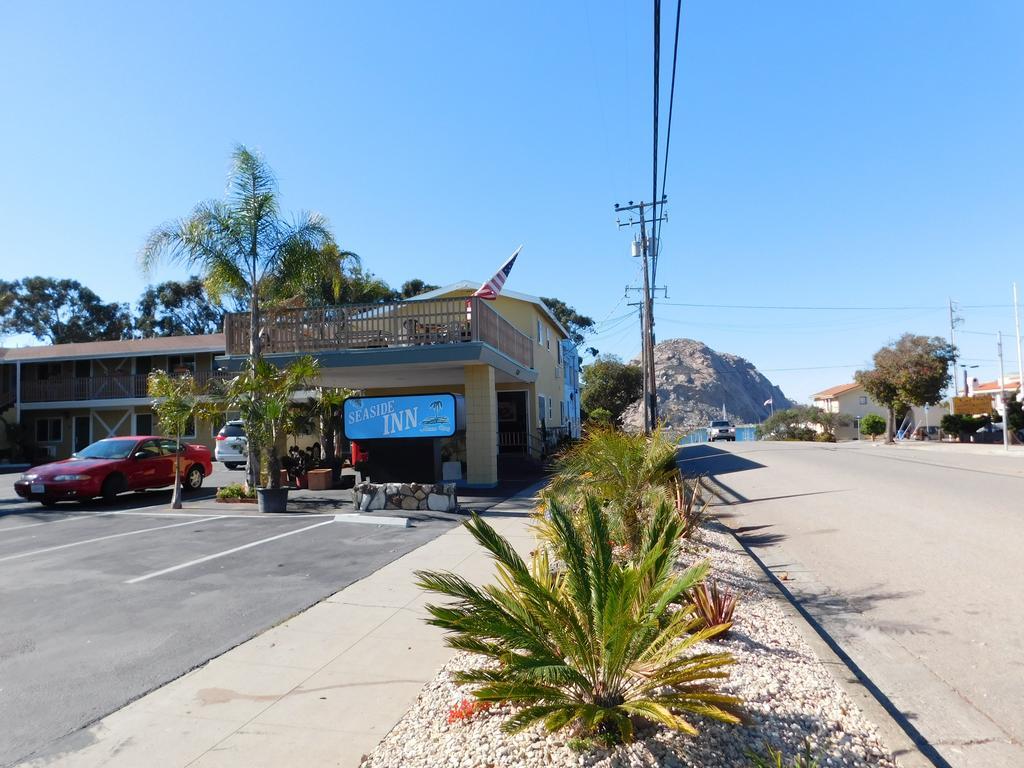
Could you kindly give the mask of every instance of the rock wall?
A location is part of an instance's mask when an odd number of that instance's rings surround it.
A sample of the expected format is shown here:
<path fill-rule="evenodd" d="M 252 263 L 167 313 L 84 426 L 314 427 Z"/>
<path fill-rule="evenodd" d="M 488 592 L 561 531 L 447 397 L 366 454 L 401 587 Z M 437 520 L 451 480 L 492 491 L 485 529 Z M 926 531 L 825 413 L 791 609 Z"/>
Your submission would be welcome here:
<path fill-rule="evenodd" d="M 458 505 L 455 483 L 422 484 L 418 483 L 393 483 L 375 484 L 368 481 L 353 486 L 353 500 L 355 508 L 361 511 L 380 510 L 380 509 L 414 511 L 419 510 L 442 511 L 457 511 Z"/>
<path fill-rule="evenodd" d="M 694 428 L 707 426 L 710 420 L 720 418 L 724 404 L 729 419 L 736 423 L 756 423 L 766 418 L 771 411 L 763 403 L 770 398 L 774 400 L 774 410 L 791 407 L 791 401 L 747 360 L 735 355 L 717 352 L 701 342 L 690 339 L 670 339 L 655 345 L 655 377 L 658 394 L 659 416 L 671 431 L 688 431 Z M 623 417 L 623 425 L 630 429 L 642 429 L 643 415 L 641 400 L 628 407 Z"/>

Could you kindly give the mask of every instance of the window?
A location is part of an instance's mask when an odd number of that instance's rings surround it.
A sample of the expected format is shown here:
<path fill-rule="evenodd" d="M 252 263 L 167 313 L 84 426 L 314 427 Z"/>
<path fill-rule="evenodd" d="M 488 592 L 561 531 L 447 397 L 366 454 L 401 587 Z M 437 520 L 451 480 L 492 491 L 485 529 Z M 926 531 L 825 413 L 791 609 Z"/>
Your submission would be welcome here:
<path fill-rule="evenodd" d="M 195 421 L 194 417 L 190 417 L 181 436 L 183 438 L 194 438 L 196 434 L 196 428 Z"/>
<path fill-rule="evenodd" d="M 149 435 L 153 434 L 153 419 L 152 414 L 136 414 L 135 419 L 135 435 Z"/>
<path fill-rule="evenodd" d="M 172 439 L 159 440 L 159 443 L 162 455 L 169 456 L 175 456 L 178 452 L 177 441 Z M 184 452 L 186 447 L 182 444 L 180 452 Z"/>
<path fill-rule="evenodd" d="M 543 345 L 543 333 L 544 329 L 542 321 L 539 317 L 536 322 L 537 324 L 537 341 L 539 345 Z"/>
<path fill-rule="evenodd" d="M 867 405 L 868 399 L 866 396 L 860 396 L 859 399 L 859 404 L 862 405 Z"/>
<path fill-rule="evenodd" d="M 36 420 L 36 441 L 39 443 L 60 443 L 62 440 L 62 419 L 59 417 L 41 418 Z"/>
<path fill-rule="evenodd" d="M 187 370 L 194 376 L 196 371 L 196 367 L 195 354 L 190 355 L 174 355 L 168 356 L 167 360 L 168 372 L 173 373 L 181 373 Z"/>
<path fill-rule="evenodd" d="M 547 418 L 550 423 L 552 418 L 553 402 L 552 398 L 546 398 L 547 406 Z"/>
<path fill-rule="evenodd" d="M 565 405 L 564 401 L 559 401 L 560 424 L 564 424 L 566 419 L 565 416 Z"/>
<path fill-rule="evenodd" d="M 145 454 L 145 456 L 140 458 L 150 459 L 159 457 L 161 453 L 160 447 L 158 441 L 154 440 L 147 440 L 139 444 L 134 451 L 135 455 L 141 454 Z"/>
<path fill-rule="evenodd" d="M 538 419 L 540 422 L 544 422 L 546 417 L 545 416 L 546 413 L 545 400 L 546 399 L 544 395 L 538 395 Z"/>
<path fill-rule="evenodd" d="M 546 326 L 544 327 L 545 333 L 546 347 L 549 351 L 551 347 L 551 334 L 550 329 Z"/>
<path fill-rule="evenodd" d="M 557 361 L 560 366 L 563 363 L 562 346 L 560 342 L 557 346 Z"/>

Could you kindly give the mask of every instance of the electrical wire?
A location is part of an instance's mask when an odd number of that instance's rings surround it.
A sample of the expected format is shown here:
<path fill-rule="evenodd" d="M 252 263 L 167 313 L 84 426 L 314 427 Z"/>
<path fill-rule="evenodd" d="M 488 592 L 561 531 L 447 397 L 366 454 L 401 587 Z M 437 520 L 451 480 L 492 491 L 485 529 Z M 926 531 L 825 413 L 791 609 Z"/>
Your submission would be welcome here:
<path fill-rule="evenodd" d="M 661 234 L 663 223 L 658 215 L 657 204 L 665 199 L 666 186 L 674 103 L 674 95 L 676 79 L 681 8 L 682 0 L 677 0 L 670 93 L 666 137 L 665 154 L 663 163 L 661 196 L 655 202 L 655 215 L 653 225 L 656 229 L 655 244 L 656 242 L 655 255 L 652 265 L 652 283 L 656 285 L 658 253 L 661 246 Z"/>

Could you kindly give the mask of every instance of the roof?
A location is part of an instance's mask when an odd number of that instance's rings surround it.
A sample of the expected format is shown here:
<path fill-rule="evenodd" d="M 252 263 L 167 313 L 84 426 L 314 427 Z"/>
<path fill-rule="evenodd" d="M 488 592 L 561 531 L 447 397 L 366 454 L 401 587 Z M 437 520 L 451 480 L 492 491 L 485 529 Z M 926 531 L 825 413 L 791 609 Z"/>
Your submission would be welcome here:
<path fill-rule="evenodd" d="M 513 291 L 502 289 L 499 296 L 518 300 L 533 304 L 539 307 L 548 318 L 565 337 L 569 339 L 569 333 L 545 303 L 538 297 Z M 479 283 L 463 280 L 420 294 L 409 299 L 411 301 L 434 299 L 442 297 L 455 292 L 464 291 L 474 292 L 480 287 Z"/>
<path fill-rule="evenodd" d="M 826 389 L 814 394 L 812 398 L 816 400 L 823 399 L 831 399 L 860 387 L 856 382 L 839 385 Z"/>
<path fill-rule="evenodd" d="M 13 348 L 0 348 L 0 363 L 67 360 L 86 358 L 102 358 L 182 353 L 211 352 L 225 352 L 225 337 L 223 333 L 202 335 L 162 337 L 139 339 L 74 343 Z"/>
<path fill-rule="evenodd" d="M 1006 391 L 1013 392 L 1019 387 L 1019 377 L 1015 375 L 1004 376 L 1002 386 L 999 379 L 992 381 L 974 384 L 971 388 L 972 394 L 985 393 L 997 393 L 1001 391 Z"/>

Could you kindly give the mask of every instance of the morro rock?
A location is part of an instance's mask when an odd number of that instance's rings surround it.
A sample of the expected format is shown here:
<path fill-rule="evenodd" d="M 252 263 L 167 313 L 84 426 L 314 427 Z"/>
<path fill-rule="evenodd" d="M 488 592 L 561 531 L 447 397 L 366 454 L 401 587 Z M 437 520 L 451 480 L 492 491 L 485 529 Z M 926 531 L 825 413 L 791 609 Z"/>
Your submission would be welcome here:
<path fill-rule="evenodd" d="M 684 338 L 663 341 L 655 346 L 655 377 L 658 395 L 659 418 L 672 431 L 686 431 L 707 425 L 710 420 L 720 418 L 724 404 L 729 419 L 736 423 L 756 423 L 769 416 L 769 407 L 762 404 L 772 398 L 776 410 L 792 405 L 779 388 L 773 384 L 748 361 L 735 355 L 717 352 L 701 342 Z M 639 400 L 628 407 L 623 417 L 623 425 L 631 430 L 643 428 L 642 404 Z"/>

